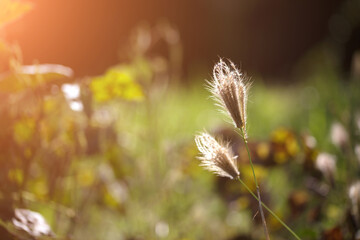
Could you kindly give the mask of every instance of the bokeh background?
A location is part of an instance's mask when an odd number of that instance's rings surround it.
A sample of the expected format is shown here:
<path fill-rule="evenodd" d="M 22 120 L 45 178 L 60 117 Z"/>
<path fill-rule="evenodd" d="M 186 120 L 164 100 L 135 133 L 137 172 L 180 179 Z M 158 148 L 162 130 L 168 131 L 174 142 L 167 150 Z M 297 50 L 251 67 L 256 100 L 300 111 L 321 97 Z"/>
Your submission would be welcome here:
<path fill-rule="evenodd" d="M 211 80 L 213 67 L 220 57 L 234 62 L 252 84 L 248 107 L 248 125 L 249 145 L 265 203 L 275 212 L 303 239 L 360 239 L 360 62 L 360 0 L 296 1 L 275 0 L 265 1 L 205 0 L 143 1 L 106 0 L 102 1 L 38 0 L 0 0 L 0 239 L 226 239 L 265 239 L 257 210 L 257 203 L 238 182 L 214 176 L 198 166 L 198 151 L 194 142 L 195 134 L 205 129 L 219 139 L 229 142 L 230 149 L 237 157 L 242 179 L 255 191 L 244 144 L 230 122 L 216 107 L 205 87 L 207 80 Z M 291 239 L 291 235 L 272 216 L 266 215 L 271 239 Z"/>
<path fill-rule="evenodd" d="M 32 64 L 35 58 L 41 62 L 60 63 L 74 68 L 76 76 L 97 75 L 127 56 L 126 47 L 129 41 L 129 37 L 136 27 L 146 25 L 150 27 L 160 22 L 167 22 L 177 29 L 181 39 L 183 58 L 183 71 L 186 72 L 200 66 L 211 68 L 220 56 L 225 56 L 243 67 L 246 71 L 259 73 L 269 76 L 280 76 L 291 73 L 296 63 L 309 50 L 325 41 L 329 42 L 338 52 L 340 59 L 348 71 L 353 50 L 359 49 L 359 28 L 357 23 L 359 18 L 357 3 L 337 0 L 327 1 L 305 1 L 291 2 L 283 0 L 277 0 L 265 2 L 255 1 L 170 1 L 119 1 L 115 0 L 95 1 L 52 1 L 38 0 L 33 3 L 37 6 L 20 20 L 7 28 L 7 37 L 18 43 L 22 50 L 25 63 Z M 163 47 L 158 46 L 160 52 Z"/>

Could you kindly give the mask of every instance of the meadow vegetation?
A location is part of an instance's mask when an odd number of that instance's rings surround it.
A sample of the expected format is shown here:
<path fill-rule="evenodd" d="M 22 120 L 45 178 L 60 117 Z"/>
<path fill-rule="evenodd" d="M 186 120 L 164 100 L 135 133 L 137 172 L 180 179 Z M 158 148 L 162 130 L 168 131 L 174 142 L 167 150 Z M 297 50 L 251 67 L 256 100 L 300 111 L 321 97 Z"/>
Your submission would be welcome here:
<path fill-rule="evenodd" d="M 112 67 L 101 76 L 74 78 L 72 70 L 66 66 L 39 64 L 28 66 L 22 64 L 21 49 L 0 38 L 0 124 L 0 184 L 0 239 L 184 239 L 265 239 L 258 210 L 258 204 L 241 184 L 226 178 L 217 177 L 201 168 L 194 136 L 204 129 L 219 139 L 230 141 L 232 154 L 237 157 L 237 164 L 242 180 L 255 192 L 255 186 L 243 139 L 233 131 L 232 123 L 224 121 L 225 116 L 219 112 L 205 87 L 205 80 L 211 80 L 211 68 L 205 76 L 190 75 L 185 85 L 177 71 L 181 56 L 175 30 L 165 24 L 157 28 L 141 30 L 150 35 L 155 31 L 162 32 L 171 57 L 159 56 L 155 58 L 147 54 L 147 48 L 135 41 L 129 47 L 133 57 Z M 360 189 L 359 185 L 360 163 L 360 74 L 358 65 L 348 77 L 340 71 L 338 60 L 324 43 L 306 53 L 294 70 L 295 83 L 270 83 L 254 73 L 248 105 L 247 122 L 248 142 L 263 201 L 267 205 L 303 239 L 358 239 L 360 224 Z M 29 6 L 17 6 L 12 0 L 1 2 L 9 11 L 0 12 L 0 27 L 24 13 Z M 264 209 L 271 239 L 292 239 L 291 235 Z M 354 59 L 354 66 L 359 63 L 359 54 Z M 135 34 L 135 40 L 143 34 Z"/>

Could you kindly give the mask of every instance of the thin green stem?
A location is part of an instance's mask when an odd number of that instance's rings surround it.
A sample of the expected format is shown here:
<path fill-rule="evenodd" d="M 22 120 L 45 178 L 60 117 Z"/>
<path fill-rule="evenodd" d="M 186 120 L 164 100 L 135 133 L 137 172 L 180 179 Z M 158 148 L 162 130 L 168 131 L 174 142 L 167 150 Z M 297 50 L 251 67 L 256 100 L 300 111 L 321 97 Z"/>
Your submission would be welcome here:
<path fill-rule="evenodd" d="M 250 152 L 248 147 L 247 140 L 245 136 L 245 134 L 242 128 L 240 128 L 241 132 L 241 135 L 244 141 L 248 155 L 248 157 L 253 174 L 254 179 L 256 187 L 258 198 L 257 197 L 259 204 L 259 209 L 262 221 L 264 228 L 264 232 L 267 239 L 268 240 L 270 240 L 269 232 L 268 231 L 265 216 L 262 207 L 262 203 L 261 198 L 260 191 L 255 173 L 252 161 Z"/>
<path fill-rule="evenodd" d="M 242 138 L 243 138 L 246 148 L 247 151 L 250 164 L 252 170 L 255 183 L 255 184 L 258 189 L 258 184 L 255 173 L 251 157 L 247 142 L 247 138 L 246 140 L 243 129 L 240 129 Z"/>
<path fill-rule="evenodd" d="M 261 205 L 275 218 L 293 235 L 297 240 L 301 240 L 301 238 L 285 223 L 268 207 L 262 202 L 261 201 Z M 246 189 L 258 202 L 259 200 L 257 196 L 256 196 L 246 184 L 239 176 L 238 179 L 238 180 Z"/>

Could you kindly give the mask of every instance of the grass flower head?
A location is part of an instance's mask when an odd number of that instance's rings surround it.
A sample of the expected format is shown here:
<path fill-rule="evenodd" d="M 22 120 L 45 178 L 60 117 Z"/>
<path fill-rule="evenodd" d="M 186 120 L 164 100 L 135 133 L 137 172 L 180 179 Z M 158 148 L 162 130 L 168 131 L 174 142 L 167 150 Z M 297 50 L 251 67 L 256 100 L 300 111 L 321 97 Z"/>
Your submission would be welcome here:
<path fill-rule="evenodd" d="M 348 195 L 351 201 L 351 212 L 358 222 L 359 221 L 360 215 L 359 209 L 360 203 L 360 181 L 357 181 L 350 186 L 348 193 Z"/>
<path fill-rule="evenodd" d="M 336 157 L 333 155 L 326 153 L 321 153 L 317 156 L 316 160 L 315 165 L 318 170 L 332 183 L 333 183 L 334 178 L 336 171 Z"/>
<path fill-rule="evenodd" d="M 234 123 L 235 127 L 243 130 L 244 134 L 246 134 L 246 122 L 247 116 L 246 111 L 248 95 L 249 85 L 245 80 L 242 74 L 230 60 L 228 65 L 221 59 L 214 67 L 213 72 L 213 80 L 209 82 L 209 88 L 211 92 L 219 104 L 228 114 L 232 119 Z"/>
<path fill-rule="evenodd" d="M 217 175 L 224 177 L 227 177 L 231 179 L 236 179 L 240 174 L 237 168 L 236 163 L 236 157 L 232 155 L 227 146 L 224 146 L 218 143 L 212 136 L 207 133 L 201 133 L 195 137 L 195 141 L 198 148 L 202 155 L 199 159 L 201 160 L 201 166 Z"/>

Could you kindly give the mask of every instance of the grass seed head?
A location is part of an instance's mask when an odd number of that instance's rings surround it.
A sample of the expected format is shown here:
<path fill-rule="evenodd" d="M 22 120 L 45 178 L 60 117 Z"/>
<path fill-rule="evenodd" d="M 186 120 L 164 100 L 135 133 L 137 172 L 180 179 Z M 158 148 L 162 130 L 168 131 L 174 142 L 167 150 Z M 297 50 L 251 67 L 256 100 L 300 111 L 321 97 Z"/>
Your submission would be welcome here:
<path fill-rule="evenodd" d="M 351 211 L 352 213 L 356 218 L 358 222 L 360 217 L 359 209 L 360 211 L 359 205 L 360 207 L 360 181 L 357 181 L 350 186 L 348 194 L 349 197 L 351 202 Z"/>
<path fill-rule="evenodd" d="M 317 156 L 315 165 L 318 170 L 332 183 L 333 182 L 336 171 L 336 157 L 333 155 L 326 153 L 321 153 Z"/>
<path fill-rule="evenodd" d="M 201 133 L 195 137 L 195 141 L 198 148 L 202 156 L 198 158 L 201 160 L 201 166 L 219 176 L 226 177 L 233 179 L 237 178 L 240 174 L 237 168 L 236 163 L 236 158 L 232 155 L 227 146 L 224 146 L 220 144 L 211 136 L 207 133 Z"/>
<path fill-rule="evenodd" d="M 341 123 L 337 122 L 336 122 L 332 124 L 331 129 L 331 140 L 334 145 L 340 148 L 345 146 L 348 143 L 349 139 L 349 135 L 345 128 Z"/>
<path fill-rule="evenodd" d="M 228 65 L 221 59 L 214 67 L 213 72 L 213 80 L 209 82 L 209 88 L 211 92 L 219 104 L 228 114 L 232 119 L 234 123 L 235 127 L 243 130 L 244 134 L 246 134 L 246 124 L 247 116 L 246 111 L 248 95 L 249 85 L 245 80 L 242 74 L 230 60 Z"/>

